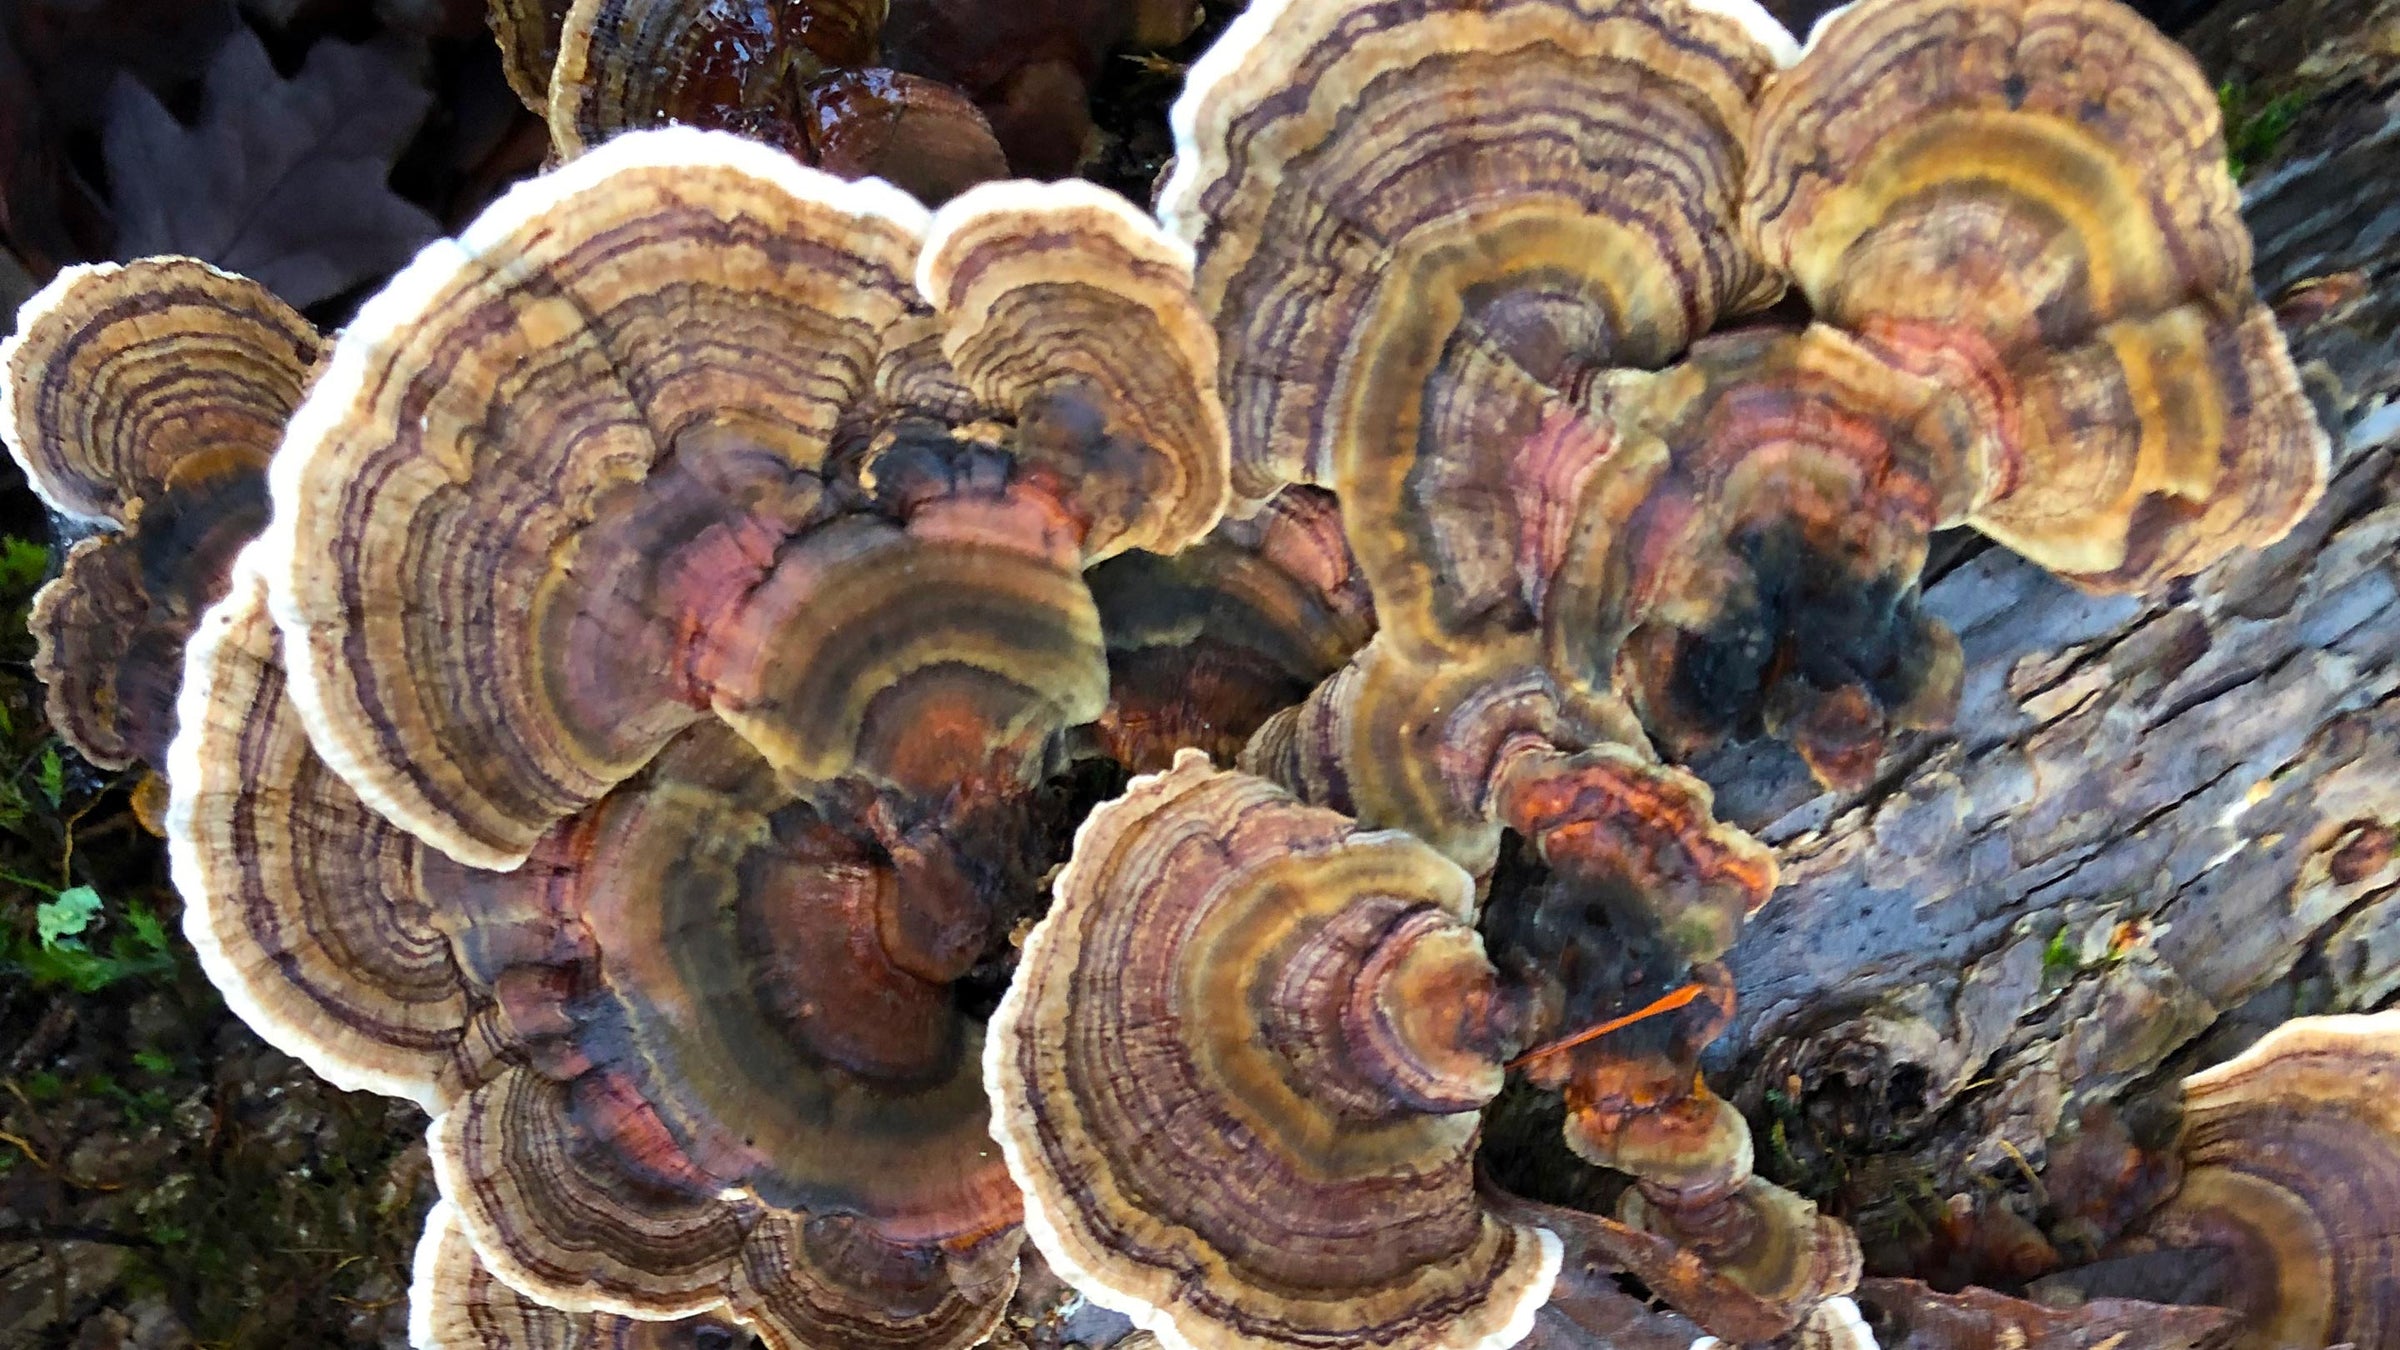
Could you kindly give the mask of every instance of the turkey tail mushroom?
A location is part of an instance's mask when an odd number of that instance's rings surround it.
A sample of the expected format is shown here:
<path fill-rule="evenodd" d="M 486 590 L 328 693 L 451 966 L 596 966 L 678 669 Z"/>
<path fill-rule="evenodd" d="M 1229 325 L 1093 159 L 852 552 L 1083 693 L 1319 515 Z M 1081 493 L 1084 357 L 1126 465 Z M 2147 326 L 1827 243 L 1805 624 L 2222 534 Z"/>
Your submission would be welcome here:
<path fill-rule="evenodd" d="M 1206 533 L 1223 505 L 1225 454 L 1209 333 L 1193 308 L 1180 249 L 1093 189 L 1021 185 L 972 195 L 933 218 L 887 185 L 840 182 L 736 137 L 681 129 L 631 134 L 511 193 L 454 242 L 434 246 L 361 311 L 293 425 L 273 469 L 271 600 L 292 661 L 294 697 L 320 751 L 374 808 L 467 864 L 513 867 L 542 833 L 635 772 L 688 724 L 712 715 L 735 726 L 799 789 L 852 773 L 919 790 L 983 769 L 988 756 L 1097 717 L 1106 703 L 1105 648 L 1082 566 L 1133 544 L 1171 551 Z M 941 396 L 946 409 L 883 405 L 894 391 Z"/>
<path fill-rule="evenodd" d="M 38 594 L 30 618 L 50 721 L 90 762 L 108 769 L 140 762 L 163 768 L 185 642 L 203 611 L 224 594 L 235 555 L 267 522 L 264 471 L 320 352 L 315 328 L 258 284 L 185 257 L 69 267 L 21 307 L 15 335 L 0 345 L 0 435 L 38 495 L 58 513 L 104 531 L 72 549 L 62 575 Z"/>
<path fill-rule="evenodd" d="M 423 846 L 369 810 L 315 755 L 285 694 L 285 675 L 253 548 L 236 561 L 228 595 L 202 618 L 188 648 L 176 737 L 166 757 L 172 793 L 165 823 L 173 880 L 184 901 L 184 930 L 206 974 L 251 1029 L 340 1088 L 402 1096 L 436 1112 L 485 1073 L 494 1049 L 482 999 L 469 987 L 433 911 L 443 898 L 427 881 Z"/>
<path fill-rule="evenodd" d="M 1507 624 L 1524 605 L 1509 548 L 1520 532 L 1486 458 L 1513 453 L 1564 394 L 1602 368 L 1664 362 L 1723 315 L 1771 298 L 1778 286 L 1732 227 L 1752 97 L 1791 39 L 1753 5 L 1525 0 L 1468 6 L 1427 0 L 1277 0 L 1251 6 L 1196 65 L 1173 111 L 1177 164 L 1160 197 L 1160 218 L 1198 249 L 1198 295 L 1218 324 L 1238 498 L 1254 502 L 1294 480 L 1334 488 L 1386 632 L 1434 650 Z"/>
<path fill-rule="evenodd" d="M 2391 1219 L 2400 1212 L 2400 1011 L 2364 1015 L 2303 1017 L 2281 1025 L 2241 1055 L 2183 1081 L 2182 1187 L 2135 1229 L 2140 1246 L 2223 1252 L 2226 1284 L 2207 1301 L 2231 1306 L 2241 1315 L 2233 1345 L 2245 1350 L 2340 1344 L 2375 1350 L 2400 1345 L 2400 1235 Z"/>
<path fill-rule="evenodd" d="M 986 1136 L 975 1031 L 953 1009 L 947 985 L 981 949 L 988 921 L 973 897 L 948 893 L 940 866 L 905 865 L 784 798 L 763 765 L 722 728 L 696 727 L 642 777 L 551 833 L 517 872 L 463 868 L 370 812 L 311 751 L 288 702 L 260 581 L 244 556 L 231 594 L 205 618 L 191 649 L 168 830 L 176 879 L 203 968 L 252 1028 L 338 1085 L 410 1097 L 438 1115 L 432 1133 L 437 1178 L 482 1261 L 547 1306 L 645 1317 L 723 1314 L 783 1347 L 967 1346 L 987 1332 L 1013 1287 L 1017 1197 Z M 487 1308 L 471 1324 L 530 1334 Z M 580 1327 L 527 1313 L 529 1328 Z"/>
<path fill-rule="evenodd" d="M 2230 552 L 2279 539 L 2322 493 L 2329 451 L 2273 320 L 2251 289 L 2251 243 L 2226 164 L 2217 99 L 2193 59 L 2129 8 L 2109 0 L 1865 0 L 1823 20 L 1798 63 L 1771 81 L 1760 102 L 1743 216 L 1763 255 L 1792 276 L 1820 319 L 1853 332 L 1899 366 L 1938 379 L 1973 404 L 1996 445 L 1982 473 L 1965 483 L 1969 524 L 2047 567 L 2095 590 L 2136 590 L 2197 571 Z"/>
<path fill-rule="evenodd" d="M 1963 665 L 1957 638 L 1919 607 L 1918 578 L 1933 529 L 1955 523 L 1968 507 L 1962 485 L 1983 478 L 1990 445 L 1963 402 L 1935 382 L 1894 369 L 1863 344 L 1821 323 L 1797 332 L 1762 329 L 1708 337 L 1667 370 L 1610 374 L 1589 395 L 1613 430 L 1610 460 L 1589 468 L 1541 457 L 1547 479 L 1573 482 L 1571 525 L 1546 531 L 1532 557 L 1544 585 L 1545 642 L 1551 663 L 1577 686 L 1615 689 L 1629 699 L 1664 752 L 1685 759 L 1731 738 L 1771 733 L 1793 744 L 1821 783 L 1851 791 L 1871 780 L 1893 731 L 1949 724 Z M 1636 497 L 1613 471 L 1618 457 L 1653 462 Z"/>
<path fill-rule="evenodd" d="M 447 1200 L 434 1203 L 413 1260 L 409 1304 L 409 1345 L 412 1350 L 735 1350 L 747 1334 L 737 1323 L 713 1316 L 650 1322 L 604 1313 L 565 1312 L 537 1302 L 495 1278 L 474 1251 Z"/>
<path fill-rule="evenodd" d="M 1302 702 L 1319 683 L 1342 668 L 1375 631 L 1372 604 L 1341 532 L 1338 502 L 1321 489 L 1297 486 L 1283 490 L 1248 519 L 1226 519 L 1207 537 L 1174 557 L 1131 551 L 1097 565 L 1088 575 L 1110 651 L 1111 698 L 1097 731 L 1109 755 L 1139 773 L 1163 770 L 1182 747 L 1200 749 L 1228 763 L 1267 719 Z"/>
<path fill-rule="evenodd" d="M 1217 771 L 1188 751 L 1166 773 L 1142 777 L 1089 818 L 990 1030 L 985 1065 L 997 1139 L 1026 1197 L 1028 1232 L 1051 1265 L 1098 1303 L 1123 1311 L 1175 1350 L 1248 1345 L 1502 1348 L 1524 1337 L 1558 1270 L 1559 1246 L 1549 1232 L 1492 1219 L 1475 1193 L 1472 1163 L 1480 1107 L 1499 1090 L 1517 1019 L 1471 925 L 1473 886 L 1465 872 L 1403 834 L 1366 831 L 1250 775 Z"/>

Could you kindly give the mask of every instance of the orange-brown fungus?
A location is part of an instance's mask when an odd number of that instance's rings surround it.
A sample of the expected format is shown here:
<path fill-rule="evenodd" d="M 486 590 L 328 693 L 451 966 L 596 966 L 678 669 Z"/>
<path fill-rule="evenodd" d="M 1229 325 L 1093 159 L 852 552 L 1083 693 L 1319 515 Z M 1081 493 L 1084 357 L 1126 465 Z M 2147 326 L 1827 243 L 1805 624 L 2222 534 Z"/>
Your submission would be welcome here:
<path fill-rule="evenodd" d="M 37 596 L 29 621 L 38 642 L 35 671 L 48 687 L 49 720 L 89 761 L 110 769 L 141 761 L 160 768 L 171 735 L 183 645 L 202 611 L 223 594 L 234 555 L 267 521 L 264 469 L 318 354 L 319 336 L 306 321 L 255 283 L 183 257 L 68 268 L 21 308 L 16 335 L 0 346 L 0 435 L 36 490 L 54 510 L 104 531 L 72 549 L 61 575 Z"/>
<path fill-rule="evenodd" d="M 2400 1011 L 2368 1015 L 2309 1017 L 2283 1024 L 2237 1058 L 2184 1080 L 2183 1181 L 2180 1190 L 2138 1228 L 2141 1245 L 2224 1252 L 2225 1285 L 2213 1299 L 2242 1314 L 2235 1345 L 2245 1350 L 2339 1344 L 2384 1348 L 2400 1342 L 2400 1238 L 2392 1219 L 2400 1210 Z"/>
<path fill-rule="evenodd" d="M 1743 215 L 1765 257 L 1789 273 L 1821 319 L 1852 331 L 1897 365 L 1938 380 L 1968 400 L 1994 444 L 1984 472 L 1969 484 L 1969 523 L 2040 563 L 2095 589 L 2137 589 L 2198 570 L 2225 553 L 2278 539 L 2318 497 L 2328 450 L 2271 316 L 2251 290 L 2251 244 L 2226 165 L 2216 95 L 2192 59 L 2131 9 L 2107 0 L 1870 0 L 1824 21 L 1798 64 L 1774 78 L 1761 100 Z"/>
<path fill-rule="evenodd" d="M 1753 1195 L 1735 1208 L 1742 1220 L 1717 1219 L 1714 1235 L 1700 1235 L 1697 1248 L 1607 1216 L 1532 1201 L 1486 1188 L 1494 1211 L 1518 1223 L 1537 1224 L 1557 1232 L 1566 1253 L 1558 1298 L 1569 1305 L 1585 1301 L 1586 1286 L 1617 1271 L 1635 1276 L 1650 1293 L 1725 1342 L 1761 1345 L 1799 1329 L 1792 1345 L 1819 1347 L 1806 1328 L 1830 1307 L 1838 1317 L 1859 1271 L 1857 1243 L 1839 1222 L 1817 1217 L 1812 1206 L 1764 1183 L 1752 1182 Z M 1629 1192 L 1627 1208 L 1646 1218 L 1647 1203 Z"/>
<path fill-rule="evenodd" d="M 1225 494 L 1224 426 L 1213 390 L 1214 342 L 1192 303 L 1184 257 L 1119 200 L 1082 185 L 986 187 L 932 217 L 887 185 L 840 182 L 720 132 L 634 133 L 513 192 L 454 243 L 427 250 L 346 332 L 275 465 L 272 586 L 302 715 L 326 760 L 380 812 L 466 863 L 511 866 L 555 822 L 596 800 L 697 719 L 727 722 L 800 791 L 854 773 L 907 791 L 938 792 L 1098 715 L 1106 704 L 1106 656 L 1083 565 L 1131 547 L 1172 553 L 1213 527 Z"/>
<path fill-rule="evenodd" d="M 1246 774 L 1216 771 L 1188 750 L 1167 773 L 1143 777 L 1090 817 L 990 1031 L 986 1064 L 998 1137 L 1026 1197 L 1028 1232 L 1050 1264 L 1096 1301 L 1126 1312 L 1172 1347 L 1359 1345 L 1496 1350 L 1524 1336 L 1559 1267 L 1555 1237 L 1489 1217 L 1475 1192 L 1472 1163 L 1480 1107 L 1502 1086 L 1502 1061 L 1518 1047 L 1517 1014 L 1471 925 L 1473 884 L 1457 866 L 1397 832 L 1369 832 Z"/>
<path fill-rule="evenodd" d="M 844 829 L 778 790 L 767 768 L 720 727 L 695 727 L 646 773 L 554 832 L 517 872 L 487 873 L 457 865 L 372 814 L 311 752 L 288 700 L 260 581 L 247 559 L 196 637 L 177 744 L 170 841 L 189 934 L 210 974 L 249 1023 L 339 1084 L 410 1096 L 434 1112 L 435 1175 L 484 1264 L 545 1306 L 646 1316 L 720 1315 L 783 1347 L 966 1346 L 987 1332 L 1012 1288 L 1017 1196 L 986 1134 L 976 1031 L 954 1008 L 947 985 L 984 948 L 994 898 L 978 887 L 1030 885 L 1026 868 L 984 851 L 971 862 L 951 852 L 946 823 L 858 808 Z"/>

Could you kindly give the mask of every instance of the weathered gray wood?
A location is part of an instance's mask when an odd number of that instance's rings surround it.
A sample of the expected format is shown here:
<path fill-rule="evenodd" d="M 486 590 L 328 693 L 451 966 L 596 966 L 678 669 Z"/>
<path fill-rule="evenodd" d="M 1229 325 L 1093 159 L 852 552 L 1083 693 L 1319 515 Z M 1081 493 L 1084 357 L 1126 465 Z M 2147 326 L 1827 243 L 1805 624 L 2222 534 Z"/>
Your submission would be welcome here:
<path fill-rule="evenodd" d="M 1743 1008 L 1711 1059 L 1712 1077 L 1748 1109 L 1837 1137 L 1848 1152 L 1886 1153 L 1943 1193 L 2020 1168 L 2079 1106 L 2230 1051 L 2287 1014 L 2380 1007 L 2400 992 L 2400 864 L 2389 845 L 2400 822 L 2400 404 L 2400 50 L 2400 5 L 2359 0 L 2228 5 L 2189 37 L 2206 60 L 2313 93 L 2284 157 L 2247 194 L 2264 295 L 2331 272 L 2364 272 L 2364 297 L 2295 334 L 2295 352 L 2338 423 L 2335 480 L 2320 509 L 2282 546 L 2224 564 L 2164 597 L 2083 596 L 1996 547 L 1976 552 L 1927 588 L 1928 607 L 1960 632 L 1969 668 L 1954 730 L 1899 746 L 1873 789 L 1846 800 L 1814 794 L 1794 761 L 1758 751 L 1701 767 L 1719 785 L 1721 809 L 1779 847 L 1787 881 L 1733 951 Z"/>

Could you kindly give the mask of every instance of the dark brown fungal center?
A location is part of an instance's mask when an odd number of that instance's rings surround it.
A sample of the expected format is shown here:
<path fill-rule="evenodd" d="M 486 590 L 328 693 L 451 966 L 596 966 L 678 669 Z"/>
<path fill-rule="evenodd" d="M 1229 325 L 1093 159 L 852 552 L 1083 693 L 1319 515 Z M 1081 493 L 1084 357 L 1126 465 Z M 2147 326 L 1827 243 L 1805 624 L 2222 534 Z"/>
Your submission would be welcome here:
<path fill-rule="evenodd" d="M 1648 697 L 1643 707 L 1653 730 L 1682 752 L 1794 728 L 1818 758 L 1848 766 L 1852 742 L 1871 739 L 1879 754 L 1883 720 L 1924 696 L 1937 673 L 1938 621 L 1923 613 L 1916 576 L 1823 543 L 1807 524 L 1776 519 L 1728 538 L 1726 552 L 1742 565 L 1744 583 L 1721 599 L 1711 625 L 1697 631 L 1650 623 L 1634 631 L 1626 652 Z M 1840 699 L 1849 689 L 1864 692 L 1871 706 L 1854 710 Z"/>

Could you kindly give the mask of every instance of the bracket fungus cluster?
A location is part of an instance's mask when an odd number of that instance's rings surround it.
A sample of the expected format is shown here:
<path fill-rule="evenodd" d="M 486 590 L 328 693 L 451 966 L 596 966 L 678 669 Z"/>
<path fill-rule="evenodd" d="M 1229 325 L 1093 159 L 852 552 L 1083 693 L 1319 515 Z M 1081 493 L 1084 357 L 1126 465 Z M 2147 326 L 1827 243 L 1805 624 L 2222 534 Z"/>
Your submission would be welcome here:
<path fill-rule="evenodd" d="M 30 619 L 50 722 L 86 759 L 103 768 L 163 767 L 186 642 L 202 611 L 223 595 L 234 556 L 267 520 L 265 469 L 320 352 L 315 328 L 256 283 L 183 257 L 67 268 L 20 309 L 16 334 L 0 347 L 0 437 L 43 502 L 60 515 L 96 532 L 72 548 L 61 574 L 37 596 Z"/>
<path fill-rule="evenodd" d="M 796 1350 L 975 1345 L 999 1323 L 1023 1245 L 1168 1346 L 1506 1346 L 1528 1335 L 1565 1258 L 1632 1273 L 1712 1334 L 1855 1344 L 1859 1246 L 1841 1225 L 1755 1175 L 1749 1125 L 1697 1072 L 1734 1005 L 1724 953 L 1776 884 L 1775 861 L 1679 762 L 1730 738 L 1777 736 L 1829 786 L 1870 783 L 1893 735 L 1950 718 L 1961 653 L 1916 595 L 1933 530 L 1967 524 L 2087 587 L 2144 588 L 2280 535 L 2322 488 L 2326 448 L 2249 273 L 2209 92 L 2186 57 L 2109 0 L 1861 0 L 1800 45 L 1748 0 L 1257 0 L 1189 74 L 1157 220 L 1088 185 L 1004 183 L 991 129 L 958 93 L 869 68 L 894 32 L 939 33 L 963 6 L 494 0 L 494 26 L 566 161 L 418 256 L 317 359 L 315 333 L 232 278 L 169 262 L 63 279 L 7 353 L 7 434 L 55 505 L 124 532 L 76 551 L 62 595 L 141 563 L 121 642 L 189 645 L 167 761 L 173 865 L 201 961 L 246 1020 L 332 1080 L 422 1103 L 442 1197 L 420 1250 L 413 1335 L 421 1346 L 706 1344 L 740 1333 Z M 1549 1212 L 1478 1183 L 1479 1116 L 1512 1071 L 1564 1097 L 1567 1146 L 1628 1179 L 1615 1218 Z M 162 679 L 117 656 L 49 669 L 122 717 L 94 756 L 158 754 Z M 2327 1221 L 2273 1164 L 2203 1159 L 2154 1234 L 2201 1232 L 2211 1195 L 2271 1191 L 2290 1232 Z M 1097 809 L 1058 781 L 1080 755 L 1146 776 Z M 2388 1141 L 2299 1130 L 2376 1185 Z M 1105 13 L 1162 31 L 1189 8 L 1057 4 L 1025 23 Z M 2194 1108 L 2194 1144 L 2267 1118 L 2238 1096 Z M 962 59 L 954 79 L 1013 108 L 1050 96 Z M 195 513 L 192 494 L 239 478 L 249 506 Z M 1018 67 L 1090 70 L 1026 37 Z M 2272 1099 L 2285 1071 L 2224 1070 Z"/>
<path fill-rule="evenodd" d="M 269 477 L 276 513 L 188 652 L 168 828 L 190 933 L 212 975 L 253 1025 L 339 1083 L 411 1096 L 436 1114 L 430 1135 L 447 1211 L 483 1269 L 543 1307 L 623 1319 L 719 1317 L 783 1346 L 970 1345 L 988 1333 L 1013 1287 L 1019 1200 L 988 1134 L 977 1026 L 951 986 L 985 954 L 1000 902 L 1046 866 L 1030 798 L 1057 730 L 1095 720 L 1108 695 L 1105 649 L 1083 565 L 1139 545 L 1169 553 L 1210 530 L 1226 493 L 1211 340 L 1179 250 L 1115 198 L 1078 186 L 986 188 L 934 217 L 882 184 L 843 184 L 734 136 L 679 130 L 627 136 L 512 194 L 457 240 L 430 248 L 348 327 L 286 431 Z"/>
<path fill-rule="evenodd" d="M 680 124 L 730 130 L 773 144 L 801 160 L 846 178 L 882 177 L 937 205 L 976 183 L 1019 174 L 1052 178 L 1073 172 L 1091 134 L 1087 89 L 1106 53 L 1125 41 L 1161 46 L 1186 36 L 1197 7 L 1168 0 L 1024 0 L 1000 8 L 945 0 L 789 0 L 771 4 L 719 4 L 693 0 L 492 0 L 491 19 L 511 82 L 530 108 L 547 120 L 556 156 L 569 159 L 626 130 Z"/>

